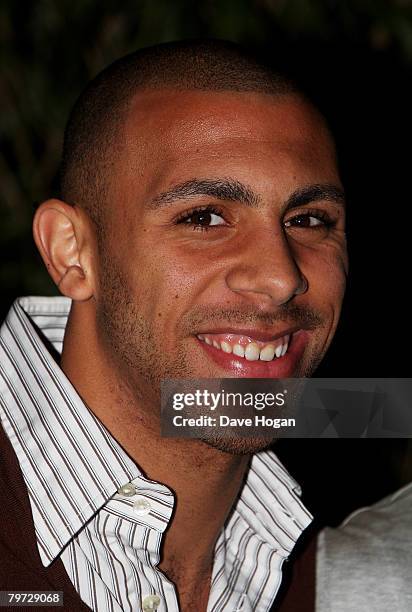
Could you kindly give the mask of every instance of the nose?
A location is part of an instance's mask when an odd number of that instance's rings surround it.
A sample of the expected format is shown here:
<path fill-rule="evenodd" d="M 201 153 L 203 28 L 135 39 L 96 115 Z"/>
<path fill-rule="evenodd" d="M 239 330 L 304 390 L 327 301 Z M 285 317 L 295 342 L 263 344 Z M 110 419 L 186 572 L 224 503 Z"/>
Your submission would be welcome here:
<path fill-rule="evenodd" d="M 243 239 L 242 244 L 238 245 L 236 258 L 226 275 L 226 283 L 229 289 L 244 296 L 251 301 L 261 301 L 262 295 L 271 301 L 272 305 L 279 306 L 288 302 L 294 297 L 308 291 L 308 282 L 298 266 L 282 229 L 265 228 L 264 230 L 253 232 Z"/>

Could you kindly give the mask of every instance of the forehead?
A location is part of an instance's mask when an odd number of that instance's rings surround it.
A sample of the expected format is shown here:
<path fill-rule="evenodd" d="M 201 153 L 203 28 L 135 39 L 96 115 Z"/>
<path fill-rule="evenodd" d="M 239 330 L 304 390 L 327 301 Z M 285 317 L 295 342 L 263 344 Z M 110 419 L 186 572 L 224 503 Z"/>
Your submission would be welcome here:
<path fill-rule="evenodd" d="M 299 166 L 305 171 L 328 171 L 336 174 L 334 146 L 322 118 L 310 105 L 297 95 L 276 96 L 246 92 L 227 92 L 159 90 L 140 93 L 132 100 L 123 125 L 120 154 L 117 162 L 115 188 L 121 188 L 126 196 L 136 197 L 136 190 L 144 197 L 149 197 L 168 183 L 186 179 L 194 176 L 206 178 L 224 174 L 236 174 L 239 180 L 247 180 L 247 176 L 241 176 L 242 172 L 249 174 L 253 167 L 261 171 L 260 181 L 264 174 L 271 176 L 282 167 L 285 174 L 299 173 Z"/>
<path fill-rule="evenodd" d="M 127 112 L 124 128 L 124 133 L 130 145 L 137 139 L 150 137 L 150 141 L 156 141 L 176 149 L 186 145 L 214 143 L 230 138 L 251 138 L 255 140 L 291 141 L 299 141 L 310 140 L 319 135 L 320 128 L 324 138 L 328 137 L 322 118 L 309 104 L 296 94 L 285 94 L 277 96 L 250 92 L 208 91 L 151 90 L 137 94 L 134 98 Z"/>

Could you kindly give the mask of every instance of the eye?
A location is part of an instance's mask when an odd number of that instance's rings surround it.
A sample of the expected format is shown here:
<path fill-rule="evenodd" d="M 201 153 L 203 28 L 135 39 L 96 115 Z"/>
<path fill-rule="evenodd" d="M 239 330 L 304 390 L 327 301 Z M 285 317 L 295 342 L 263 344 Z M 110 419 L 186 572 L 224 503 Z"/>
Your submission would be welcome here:
<path fill-rule="evenodd" d="M 181 224 L 185 224 L 193 226 L 195 228 L 203 228 L 205 229 L 209 227 L 221 225 L 226 225 L 226 222 L 219 210 L 211 207 L 205 207 L 200 209 L 196 209 L 186 213 L 177 220 L 176 223 Z"/>
<path fill-rule="evenodd" d="M 300 228 L 304 229 L 309 228 L 326 227 L 330 227 L 333 225 L 333 221 L 329 217 L 328 215 L 320 211 L 315 213 L 309 212 L 304 214 L 300 214 L 290 219 L 284 223 L 285 227 L 290 228 Z"/>

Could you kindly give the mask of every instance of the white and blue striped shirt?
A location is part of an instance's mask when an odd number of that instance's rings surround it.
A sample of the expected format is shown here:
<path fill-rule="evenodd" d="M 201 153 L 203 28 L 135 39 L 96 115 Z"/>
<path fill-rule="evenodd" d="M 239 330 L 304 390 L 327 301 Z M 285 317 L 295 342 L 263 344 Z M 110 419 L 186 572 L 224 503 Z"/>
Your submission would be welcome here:
<path fill-rule="evenodd" d="M 174 612 L 179 610 L 174 584 L 157 568 L 163 534 L 171 518 L 174 502 L 174 495 L 166 486 L 148 479 L 86 406 L 58 365 L 71 300 L 61 297 L 47 298 L 29 297 L 16 300 L 0 331 L 0 413 L 3 426 L 15 450 L 28 489 L 39 553 L 44 567 L 60 557 L 73 584 L 82 599 L 91 609 L 99 612 L 142 611 Z M 254 456 L 239 498 L 216 543 L 208 612 L 265 612 L 270 609 L 280 585 L 282 563 L 289 555 L 297 539 L 313 518 L 301 504 L 299 486 L 285 470 L 273 452 L 265 451 Z"/>

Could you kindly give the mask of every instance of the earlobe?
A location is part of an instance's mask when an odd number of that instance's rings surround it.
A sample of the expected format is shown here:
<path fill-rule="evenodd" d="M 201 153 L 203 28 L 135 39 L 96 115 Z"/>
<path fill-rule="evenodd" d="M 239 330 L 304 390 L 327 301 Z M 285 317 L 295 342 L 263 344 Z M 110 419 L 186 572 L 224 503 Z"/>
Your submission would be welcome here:
<path fill-rule="evenodd" d="M 90 275 L 85 272 L 85 227 L 82 219 L 77 213 L 75 208 L 57 199 L 53 199 L 42 203 L 36 212 L 33 223 L 33 231 L 34 239 L 50 275 L 63 295 L 78 301 L 88 300 L 93 294 Z"/>

